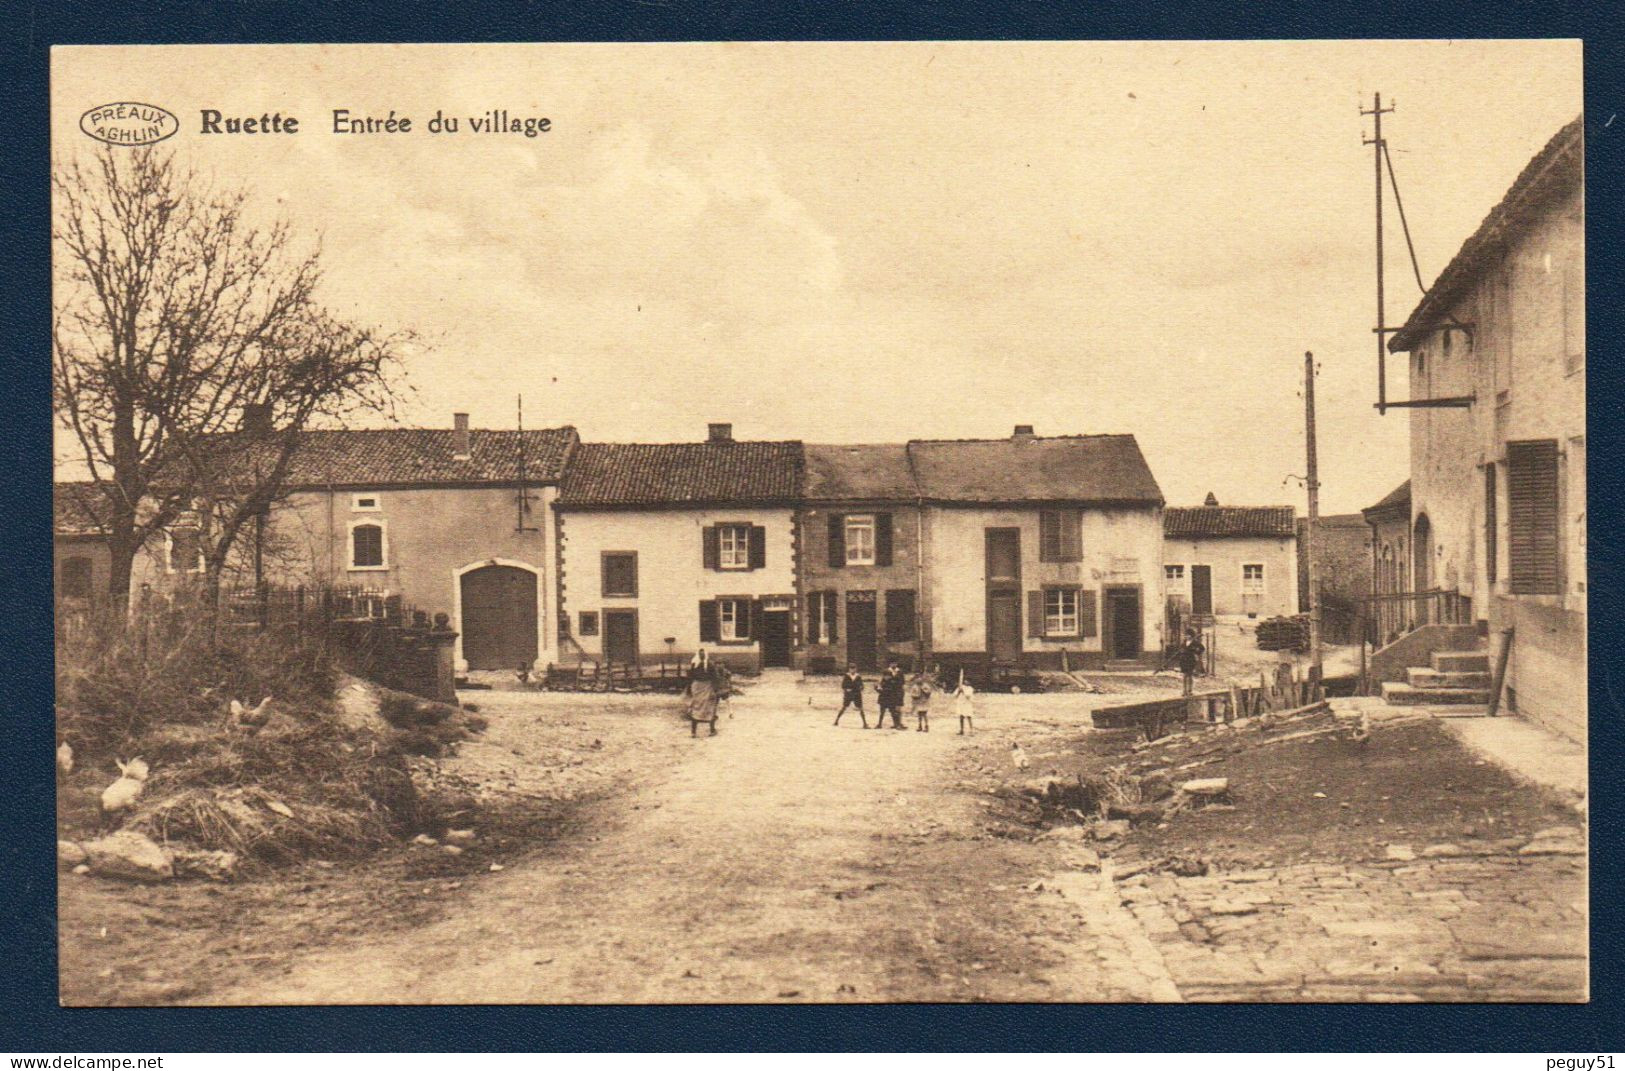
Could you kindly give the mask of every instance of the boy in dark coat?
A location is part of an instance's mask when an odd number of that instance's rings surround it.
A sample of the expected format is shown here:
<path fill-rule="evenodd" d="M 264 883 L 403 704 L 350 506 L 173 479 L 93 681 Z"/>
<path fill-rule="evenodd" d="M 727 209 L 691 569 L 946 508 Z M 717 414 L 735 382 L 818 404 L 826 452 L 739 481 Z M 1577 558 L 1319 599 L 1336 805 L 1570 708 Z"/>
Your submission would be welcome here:
<path fill-rule="evenodd" d="M 876 728 L 883 728 L 889 712 L 892 722 L 892 729 L 901 730 L 905 728 L 902 721 L 901 712 L 905 696 L 906 680 L 897 661 L 892 661 L 888 665 L 878 684 L 880 714 L 877 720 Z"/>
<path fill-rule="evenodd" d="M 864 681 L 855 665 L 849 665 L 841 681 L 843 703 L 835 718 L 834 724 L 838 727 L 840 718 L 849 707 L 855 707 L 859 714 L 863 729 L 868 727 L 863 702 Z"/>
<path fill-rule="evenodd" d="M 1180 648 L 1176 656 L 1183 680 L 1183 693 L 1186 697 L 1193 693 L 1194 677 L 1202 670 L 1205 647 L 1196 628 L 1187 629 L 1185 641 Z"/>

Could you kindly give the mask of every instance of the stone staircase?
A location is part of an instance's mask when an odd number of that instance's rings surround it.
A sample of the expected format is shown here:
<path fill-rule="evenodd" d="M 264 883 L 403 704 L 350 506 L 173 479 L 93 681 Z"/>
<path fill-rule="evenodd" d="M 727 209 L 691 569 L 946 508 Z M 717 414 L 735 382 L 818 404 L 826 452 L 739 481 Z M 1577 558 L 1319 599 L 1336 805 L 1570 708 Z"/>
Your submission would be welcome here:
<path fill-rule="evenodd" d="M 1385 702 L 1394 705 L 1470 705 L 1487 706 L 1492 683 L 1489 655 L 1483 651 L 1440 651 L 1432 654 L 1430 667 L 1412 667 L 1407 669 L 1407 682 L 1385 682 L 1382 686 L 1382 696 Z"/>

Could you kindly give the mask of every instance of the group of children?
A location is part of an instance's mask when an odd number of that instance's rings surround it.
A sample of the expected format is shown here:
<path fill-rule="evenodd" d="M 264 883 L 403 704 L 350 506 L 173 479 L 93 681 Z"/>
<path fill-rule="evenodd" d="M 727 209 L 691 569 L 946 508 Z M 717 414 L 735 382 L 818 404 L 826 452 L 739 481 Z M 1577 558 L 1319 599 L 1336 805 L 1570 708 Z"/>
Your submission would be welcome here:
<path fill-rule="evenodd" d="M 905 728 L 902 718 L 905 699 L 916 721 L 916 731 L 929 732 L 932 698 L 940 689 L 933 673 L 921 671 L 911 679 L 906 677 L 897 661 L 892 660 L 876 684 L 879 712 L 873 728 L 884 728 L 889 713 L 893 729 L 901 730 Z M 842 703 L 833 723 L 838 726 L 842 716 L 850 708 L 857 709 L 863 729 L 870 728 L 864 709 L 865 680 L 855 665 L 849 665 L 841 681 Z M 964 678 L 964 672 L 960 671 L 957 685 L 949 695 L 953 711 L 958 716 L 960 734 L 964 735 L 973 728 L 974 703 L 973 698 L 975 690 Z"/>

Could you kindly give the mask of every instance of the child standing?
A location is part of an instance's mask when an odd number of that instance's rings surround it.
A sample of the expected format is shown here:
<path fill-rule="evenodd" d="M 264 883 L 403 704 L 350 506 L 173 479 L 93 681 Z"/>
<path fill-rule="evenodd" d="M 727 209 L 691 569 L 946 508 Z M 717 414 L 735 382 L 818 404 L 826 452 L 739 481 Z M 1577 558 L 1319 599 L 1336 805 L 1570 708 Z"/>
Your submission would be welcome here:
<path fill-rule="evenodd" d="M 835 718 L 834 725 L 838 726 L 841 717 L 849 707 L 855 707 L 859 714 L 863 729 L 868 729 L 866 716 L 864 712 L 863 697 L 864 682 L 855 665 L 849 665 L 841 681 L 842 693 L 842 704 Z"/>
<path fill-rule="evenodd" d="M 909 689 L 911 707 L 916 719 L 916 731 L 929 732 L 929 711 L 934 685 L 929 673 L 922 671 L 914 677 Z"/>
<path fill-rule="evenodd" d="M 965 680 L 963 670 L 961 670 L 958 685 L 953 694 L 953 706 L 959 722 L 959 734 L 964 735 L 973 729 L 974 699 L 975 689 Z"/>
<path fill-rule="evenodd" d="M 905 696 L 906 680 L 897 661 L 890 661 L 878 685 L 880 714 L 877 720 L 877 728 L 883 728 L 889 713 L 893 729 L 900 730 L 905 728 L 902 721 L 901 712 Z"/>

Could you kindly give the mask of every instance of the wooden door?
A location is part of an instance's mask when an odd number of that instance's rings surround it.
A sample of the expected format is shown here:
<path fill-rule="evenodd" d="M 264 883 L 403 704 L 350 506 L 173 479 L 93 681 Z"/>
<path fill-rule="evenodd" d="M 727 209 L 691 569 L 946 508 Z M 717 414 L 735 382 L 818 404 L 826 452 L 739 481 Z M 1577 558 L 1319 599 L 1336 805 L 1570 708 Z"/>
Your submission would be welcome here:
<path fill-rule="evenodd" d="M 495 669 L 512 670 L 521 666 L 530 667 L 538 657 L 537 612 L 538 579 L 536 574 L 524 569 L 501 565 L 489 565 L 463 574 L 460 580 L 462 645 L 464 658 L 470 669 L 483 670 Z"/>
<path fill-rule="evenodd" d="M 1107 649 L 1111 658 L 1127 660 L 1142 657 L 1142 622 L 1140 592 L 1136 589 L 1130 588 L 1106 589 L 1108 630 Z"/>
<path fill-rule="evenodd" d="M 1192 614 L 1211 615 L 1213 611 L 1211 566 L 1206 565 L 1191 565 L 1191 586 Z"/>
<path fill-rule="evenodd" d="M 635 665 L 639 659 L 638 619 L 636 610 L 604 610 L 603 630 L 604 634 L 603 645 L 604 656 L 607 663 L 618 665 Z"/>
<path fill-rule="evenodd" d="M 994 660 L 1009 661 L 1018 659 L 1022 652 L 1021 600 L 1019 590 L 995 590 L 988 593 L 988 652 Z"/>
<path fill-rule="evenodd" d="M 862 670 L 871 671 L 877 669 L 877 619 L 875 593 L 871 591 L 864 592 L 852 591 L 847 593 L 846 615 L 847 619 L 847 660 Z"/>
<path fill-rule="evenodd" d="M 767 667 L 788 667 L 790 663 L 790 628 L 788 611 L 773 610 L 762 612 L 760 620 L 760 640 L 763 665 Z"/>

